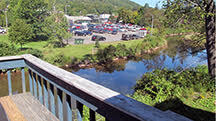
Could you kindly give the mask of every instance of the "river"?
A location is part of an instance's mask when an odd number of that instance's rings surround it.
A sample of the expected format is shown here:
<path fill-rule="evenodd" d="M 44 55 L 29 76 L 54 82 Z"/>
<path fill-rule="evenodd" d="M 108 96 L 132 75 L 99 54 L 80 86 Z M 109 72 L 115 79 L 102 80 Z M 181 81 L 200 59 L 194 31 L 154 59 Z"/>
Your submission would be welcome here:
<path fill-rule="evenodd" d="M 106 67 L 102 69 L 95 68 L 85 69 L 81 69 L 77 71 L 72 71 L 72 73 L 76 74 L 82 77 L 90 80 L 96 83 L 104 86 L 125 95 L 127 94 L 131 94 L 134 92 L 133 88 L 135 85 L 137 80 L 141 78 L 141 76 L 147 72 L 151 72 L 155 69 L 160 69 L 165 68 L 172 69 L 176 70 L 189 68 L 192 67 L 199 65 L 207 64 L 207 58 L 206 51 L 204 50 L 200 50 L 196 48 L 192 48 L 186 45 L 185 45 L 178 41 L 174 40 L 176 38 L 170 38 L 168 41 L 168 47 L 153 54 L 144 55 L 142 59 L 140 59 L 137 61 L 122 61 L 116 64 L 112 64 L 106 65 Z"/>

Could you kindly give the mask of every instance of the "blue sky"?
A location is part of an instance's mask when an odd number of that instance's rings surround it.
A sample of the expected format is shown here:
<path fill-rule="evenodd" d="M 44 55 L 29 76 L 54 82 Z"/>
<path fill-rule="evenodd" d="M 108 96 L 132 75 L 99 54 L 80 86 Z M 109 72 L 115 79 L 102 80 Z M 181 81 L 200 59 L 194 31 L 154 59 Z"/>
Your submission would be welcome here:
<path fill-rule="evenodd" d="M 155 7 L 158 2 L 160 3 L 158 4 L 160 8 L 161 8 L 161 7 L 163 3 L 161 2 L 164 0 L 130 0 L 133 1 L 141 5 L 145 5 L 145 3 L 148 3 L 150 7 Z"/>

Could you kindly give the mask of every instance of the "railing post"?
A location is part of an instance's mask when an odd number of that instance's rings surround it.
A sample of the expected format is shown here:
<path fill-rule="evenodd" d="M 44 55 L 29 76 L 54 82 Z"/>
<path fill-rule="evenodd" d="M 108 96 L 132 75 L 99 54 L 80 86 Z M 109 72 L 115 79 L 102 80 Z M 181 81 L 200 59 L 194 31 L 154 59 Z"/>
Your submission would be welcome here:
<path fill-rule="evenodd" d="M 29 81 L 30 91 L 32 95 L 34 94 L 33 91 L 33 86 L 32 73 L 30 69 L 28 69 Z"/>
<path fill-rule="evenodd" d="M 36 75 L 33 71 L 33 81 L 34 93 L 35 98 L 37 98 L 38 100 L 37 91 L 37 86 Z"/>
<path fill-rule="evenodd" d="M 72 117 L 71 97 L 68 95 L 67 94 L 63 93 L 64 94 L 64 101 L 63 101 L 64 103 L 63 103 L 65 105 L 64 110 L 65 112 L 64 112 L 64 115 L 66 113 L 66 120 L 64 119 L 64 121 L 72 121 L 72 118 L 74 118 Z M 65 116 L 65 115 L 64 116 Z"/>
<path fill-rule="evenodd" d="M 57 89 L 57 109 L 58 113 L 57 117 L 58 117 L 60 121 L 63 121 L 63 106 L 62 99 L 63 95 L 62 97 L 62 91 L 59 89 Z"/>
<path fill-rule="evenodd" d="M 38 84 L 38 92 L 39 100 L 41 103 L 42 105 L 43 103 L 43 97 L 42 92 L 42 88 L 41 84 L 42 86 L 42 81 L 40 76 L 38 74 L 37 78 L 38 76 L 38 82 L 37 80 Z"/>
<path fill-rule="evenodd" d="M 9 70 L 7 71 L 8 83 L 8 87 L 9 95 L 12 95 L 12 90 L 11 77 L 11 71 Z"/>
<path fill-rule="evenodd" d="M 24 68 L 25 67 L 21 68 L 22 78 L 22 85 L 23 93 L 27 92 L 26 91 L 26 87 L 25 78 L 25 72 Z"/>
<path fill-rule="evenodd" d="M 49 85 L 48 91 L 50 104 L 49 103 L 49 108 L 52 113 L 56 116 L 55 108 L 55 104 L 54 91 L 54 86 L 52 84 L 48 83 Z"/>
<path fill-rule="evenodd" d="M 44 78 L 43 81 L 43 85 L 44 97 L 44 101 L 43 101 L 46 108 L 48 109 L 49 108 L 48 103 L 49 105 L 48 100 L 49 99 L 48 96 L 49 96 L 48 93 L 47 88 L 48 90 L 47 82 Z"/>

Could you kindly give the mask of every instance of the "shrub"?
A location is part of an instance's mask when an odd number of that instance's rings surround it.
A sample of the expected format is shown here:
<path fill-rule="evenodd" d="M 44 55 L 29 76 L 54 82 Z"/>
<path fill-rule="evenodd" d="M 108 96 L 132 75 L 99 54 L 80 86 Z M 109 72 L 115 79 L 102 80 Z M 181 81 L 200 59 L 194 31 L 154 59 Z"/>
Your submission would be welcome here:
<path fill-rule="evenodd" d="M 109 45 L 109 46 L 103 49 L 99 49 L 97 53 L 96 54 L 97 60 L 102 63 L 104 63 L 112 61 L 114 59 L 116 50 L 115 46 L 111 45 Z"/>
<path fill-rule="evenodd" d="M 69 61 L 70 63 L 70 58 L 66 57 L 63 53 L 60 53 L 50 58 L 47 58 L 44 60 L 48 61 L 48 62 L 58 66 L 61 66 L 67 64 Z"/>
<path fill-rule="evenodd" d="M 116 46 L 116 50 L 115 55 L 120 58 L 122 58 L 128 56 L 128 51 L 125 45 L 123 44 L 119 44 Z"/>
<path fill-rule="evenodd" d="M 0 42 L 0 56 L 2 56 L 15 55 L 17 51 L 17 50 L 13 45 L 9 45 L 9 44 L 4 42 Z"/>
<path fill-rule="evenodd" d="M 43 57 L 42 51 L 41 51 L 37 49 L 34 49 L 30 48 L 24 51 L 20 51 L 19 53 L 20 55 L 23 54 L 31 54 L 37 57 L 42 59 Z"/>
<path fill-rule="evenodd" d="M 204 93 L 208 91 L 213 92 L 214 90 L 214 82 L 210 77 L 208 74 L 207 67 L 205 66 L 199 66 L 195 68 L 188 69 L 180 73 L 176 72 L 172 70 L 165 69 L 161 70 L 155 70 L 152 72 L 144 74 L 140 80 L 138 80 L 136 85 L 135 86 L 135 91 L 140 93 L 142 95 L 148 95 L 156 102 L 161 102 L 171 98 L 180 97 L 185 96 L 186 97 L 191 95 L 191 92 Z"/>

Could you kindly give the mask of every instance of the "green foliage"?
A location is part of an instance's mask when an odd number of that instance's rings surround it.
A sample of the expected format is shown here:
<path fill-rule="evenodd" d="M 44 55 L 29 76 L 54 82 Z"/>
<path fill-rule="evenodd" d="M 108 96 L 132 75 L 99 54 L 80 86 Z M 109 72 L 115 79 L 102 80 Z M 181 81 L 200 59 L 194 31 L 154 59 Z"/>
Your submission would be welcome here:
<path fill-rule="evenodd" d="M 42 29 L 45 25 L 44 26 L 44 21 L 48 14 L 47 11 L 47 4 L 45 4 L 43 0 L 13 0 L 15 1 L 11 1 L 10 4 L 9 10 L 12 18 L 11 17 L 12 24 L 18 20 L 16 19 L 21 19 L 27 23 L 27 24 L 31 26 L 31 31 L 29 32 L 32 32 L 30 36 L 34 38 L 34 40 L 43 40 L 47 38 L 44 35 L 44 31 L 43 33 Z"/>
<path fill-rule="evenodd" d="M 24 20 L 20 19 L 16 19 L 14 23 L 12 25 L 9 30 L 9 40 L 14 43 L 19 44 L 21 45 L 21 49 L 22 48 L 22 44 L 23 45 L 32 39 L 33 35 L 32 37 L 32 32 L 31 25 L 27 24 L 26 23 Z"/>
<path fill-rule="evenodd" d="M 68 2 L 70 1 L 63 0 L 59 0 L 55 2 L 58 10 L 64 11 L 65 10 L 65 6 L 68 5 L 67 8 L 67 13 L 70 15 L 78 16 L 79 15 L 85 15 L 90 13 L 93 14 L 101 14 L 105 13 L 109 14 L 116 13 L 118 9 L 118 8 L 123 7 L 132 10 L 132 9 L 136 9 L 140 6 L 139 5 L 135 3 L 128 0 L 75 0 Z"/>
<path fill-rule="evenodd" d="M 191 29 L 194 31 L 203 33 L 205 28 L 205 22 L 204 17 L 206 13 L 205 12 L 202 7 L 204 7 L 204 1 L 199 1 L 193 2 L 195 3 L 185 0 L 172 0 L 174 1 L 170 1 L 164 2 L 165 14 L 164 24 L 169 28 L 179 28 L 177 27 L 183 28 L 186 30 Z"/>
<path fill-rule="evenodd" d="M 58 66 L 60 66 L 64 65 L 68 63 L 70 59 L 63 54 L 64 53 L 60 53 L 56 55 L 51 57 L 52 58 L 45 58 L 46 62 L 47 60 L 48 62 Z"/>
<path fill-rule="evenodd" d="M 187 69 L 181 72 L 177 72 L 172 70 L 165 69 L 161 70 L 155 70 L 152 72 L 144 74 L 141 79 L 137 81 L 137 83 L 134 88 L 136 93 L 133 97 L 145 103 L 152 105 L 166 101 L 171 99 L 178 98 L 183 100 L 188 100 L 190 99 L 197 107 L 197 100 L 202 99 L 204 99 L 199 101 L 201 101 L 211 103 L 212 107 L 214 102 L 207 102 L 210 101 L 212 95 L 208 95 L 214 92 L 214 88 L 215 84 L 213 78 L 212 80 L 208 73 L 208 68 L 205 66 L 197 66 L 199 67 L 188 69 Z M 204 106 L 199 106 L 203 109 L 207 109 L 211 111 L 214 111 L 215 109 L 210 108 L 205 104 L 202 105 Z M 143 96 L 144 97 L 139 97 L 139 96 Z"/>
<path fill-rule="evenodd" d="M 45 27 L 44 26 L 43 30 L 46 34 L 47 37 L 51 40 L 56 40 L 61 41 L 62 44 L 62 40 L 70 39 L 68 38 L 72 35 L 71 34 L 67 32 L 68 23 L 67 20 L 62 13 L 55 13 L 45 19 L 45 23 L 44 21 Z"/>
<path fill-rule="evenodd" d="M 99 49 L 96 55 L 98 61 L 104 63 L 109 62 L 113 60 L 115 56 L 115 52 L 116 50 L 115 46 L 111 45 L 109 45 L 109 46 L 103 49 Z"/>
<path fill-rule="evenodd" d="M 16 54 L 17 50 L 16 49 L 13 45 L 9 45 L 9 44 L 5 42 L 1 42 L 0 40 L 0 56 L 5 56 L 12 55 Z"/>
<path fill-rule="evenodd" d="M 96 39 L 95 46 L 96 48 L 100 48 L 100 44 L 98 39 Z"/>
<path fill-rule="evenodd" d="M 26 54 L 32 54 L 32 55 L 42 59 L 43 57 L 42 51 L 38 50 L 39 49 L 34 49 L 30 48 L 30 49 L 23 50 L 18 53 L 19 55 Z"/>
<path fill-rule="evenodd" d="M 44 47 L 58 48 L 62 48 L 66 46 L 66 44 L 65 44 L 61 41 L 55 40 L 53 41 L 49 41 Z"/>

